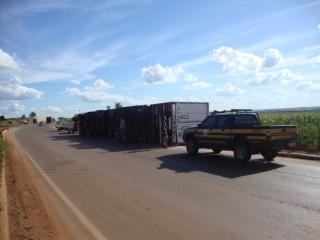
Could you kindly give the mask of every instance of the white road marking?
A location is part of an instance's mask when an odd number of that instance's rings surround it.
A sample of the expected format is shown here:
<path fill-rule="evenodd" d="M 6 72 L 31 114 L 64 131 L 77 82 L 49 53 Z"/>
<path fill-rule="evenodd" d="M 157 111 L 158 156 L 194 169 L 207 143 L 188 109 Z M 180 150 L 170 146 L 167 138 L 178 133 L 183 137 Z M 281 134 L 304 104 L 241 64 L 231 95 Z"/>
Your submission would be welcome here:
<path fill-rule="evenodd" d="M 40 167 L 36 162 L 24 149 L 20 144 L 16 141 L 21 147 L 21 148 L 26 155 L 29 159 L 30 161 L 39 172 L 41 175 L 47 182 L 61 199 L 70 209 L 74 214 L 88 230 L 95 238 L 97 240 L 108 240 L 108 238 L 104 236 L 102 232 L 82 213 L 80 209 L 75 206 L 72 202 L 49 177 Z"/>

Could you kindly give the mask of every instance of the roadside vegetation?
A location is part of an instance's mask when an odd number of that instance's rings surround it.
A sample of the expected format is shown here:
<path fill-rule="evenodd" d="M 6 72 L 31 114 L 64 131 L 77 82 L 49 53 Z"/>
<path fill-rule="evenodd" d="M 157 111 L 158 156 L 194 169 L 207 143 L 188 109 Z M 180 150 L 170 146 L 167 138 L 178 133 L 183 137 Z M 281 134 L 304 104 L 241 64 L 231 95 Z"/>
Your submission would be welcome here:
<path fill-rule="evenodd" d="M 7 143 L 6 142 L 2 136 L 1 134 L 0 139 L 0 169 L 2 168 L 5 155 L 7 147 Z"/>
<path fill-rule="evenodd" d="M 299 130 L 298 139 L 298 147 L 307 150 L 316 151 L 320 151 L 320 111 L 302 111 L 300 112 L 270 112 L 260 113 L 261 121 L 263 125 L 275 125 L 288 124 L 297 125 Z"/>
<path fill-rule="evenodd" d="M 0 120 L 0 169 L 2 168 L 5 155 L 7 148 L 7 143 L 4 138 L 3 135 L 3 131 L 13 125 L 13 122 L 11 121 L 4 120 Z"/>

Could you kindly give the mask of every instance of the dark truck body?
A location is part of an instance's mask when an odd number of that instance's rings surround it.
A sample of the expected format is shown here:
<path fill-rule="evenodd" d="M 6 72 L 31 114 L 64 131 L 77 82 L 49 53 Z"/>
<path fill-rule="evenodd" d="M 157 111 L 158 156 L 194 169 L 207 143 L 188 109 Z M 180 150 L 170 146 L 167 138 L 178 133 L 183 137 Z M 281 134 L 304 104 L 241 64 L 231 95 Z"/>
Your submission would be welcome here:
<path fill-rule="evenodd" d="M 191 155 L 197 154 L 199 148 L 211 148 L 216 154 L 224 150 L 233 150 L 235 158 L 245 162 L 250 160 L 252 154 L 256 154 L 261 153 L 265 159 L 272 161 L 277 154 L 279 150 L 295 147 L 297 142 L 297 127 L 294 125 L 284 125 L 262 126 L 260 120 L 259 115 L 255 112 L 247 110 L 230 110 L 232 111 L 215 112 L 210 116 L 207 117 L 198 127 L 185 129 L 183 134 L 183 138 L 187 148 L 187 152 Z"/>

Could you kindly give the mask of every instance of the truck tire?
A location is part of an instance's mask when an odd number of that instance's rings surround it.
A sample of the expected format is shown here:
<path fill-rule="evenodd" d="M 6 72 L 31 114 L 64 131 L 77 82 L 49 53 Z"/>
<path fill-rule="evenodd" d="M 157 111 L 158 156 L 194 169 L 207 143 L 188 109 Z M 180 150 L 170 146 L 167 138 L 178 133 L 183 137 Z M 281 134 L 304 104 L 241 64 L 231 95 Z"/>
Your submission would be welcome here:
<path fill-rule="evenodd" d="M 238 141 L 235 143 L 234 150 L 234 155 L 235 159 L 243 163 L 248 163 L 251 158 L 252 153 L 251 152 L 249 147 L 247 143 L 243 141 Z"/>
<path fill-rule="evenodd" d="M 126 144 L 128 141 L 126 134 L 127 133 L 122 132 L 120 138 L 120 142 L 124 144 Z"/>
<path fill-rule="evenodd" d="M 161 146 L 162 144 L 163 148 L 167 148 L 168 146 L 168 135 L 167 134 L 163 134 L 162 137 L 162 141 Z"/>
<path fill-rule="evenodd" d="M 261 152 L 261 153 L 265 160 L 269 161 L 273 161 L 276 156 L 277 156 L 278 152 L 277 150 L 271 149 L 266 149 Z"/>
<path fill-rule="evenodd" d="M 221 148 L 212 148 L 213 153 L 215 154 L 219 154 L 222 150 Z"/>
<path fill-rule="evenodd" d="M 198 153 L 198 147 L 197 143 L 194 138 L 190 137 L 187 140 L 186 145 L 186 149 L 189 155 L 194 156 Z"/>

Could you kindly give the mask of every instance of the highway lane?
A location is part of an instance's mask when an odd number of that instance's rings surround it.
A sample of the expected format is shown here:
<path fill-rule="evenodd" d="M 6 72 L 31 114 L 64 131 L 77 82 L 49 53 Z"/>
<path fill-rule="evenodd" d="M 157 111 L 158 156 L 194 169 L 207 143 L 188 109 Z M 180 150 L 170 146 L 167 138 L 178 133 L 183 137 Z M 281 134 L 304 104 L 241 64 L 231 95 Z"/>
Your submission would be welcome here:
<path fill-rule="evenodd" d="M 99 239 L 91 233 L 96 229 L 107 239 L 315 239 L 320 239 L 320 163 L 316 162 L 277 157 L 273 163 L 265 163 L 260 156 L 255 156 L 253 161 L 244 166 L 237 163 L 230 152 L 224 152 L 220 155 L 214 155 L 209 151 L 201 151 L 198 157 L 188 157 L 183 146 L 164 149 L 153 145 L 137 144 L 122 145 L 107 139 L 82 138 L 78 136 L 58 132 L 48 126 L 26 126 L 14 131 L 15 138 L 46 175 L 89 222 L 89 228 L 79 217 L 33 166 L 34 173 L 49 194 L 59 213 L 66 221 L 67 226 L 72 229 L 77 239 Z M 95 227 L 90 231 L 91 223 Z"/>

